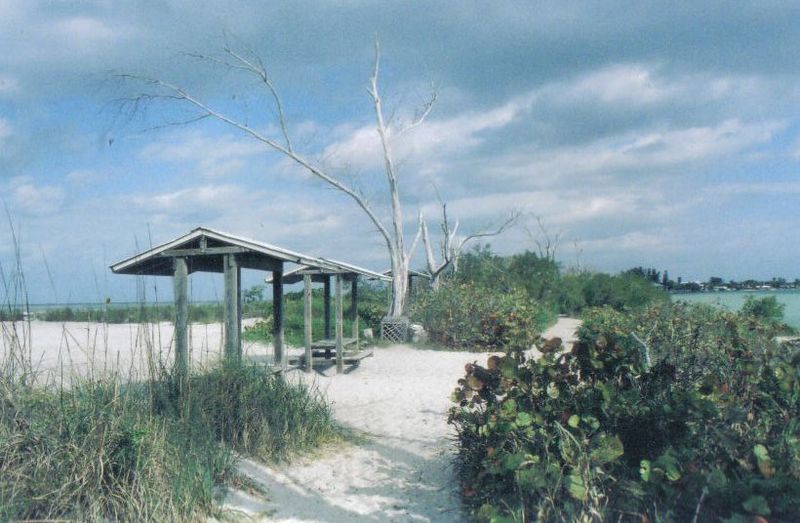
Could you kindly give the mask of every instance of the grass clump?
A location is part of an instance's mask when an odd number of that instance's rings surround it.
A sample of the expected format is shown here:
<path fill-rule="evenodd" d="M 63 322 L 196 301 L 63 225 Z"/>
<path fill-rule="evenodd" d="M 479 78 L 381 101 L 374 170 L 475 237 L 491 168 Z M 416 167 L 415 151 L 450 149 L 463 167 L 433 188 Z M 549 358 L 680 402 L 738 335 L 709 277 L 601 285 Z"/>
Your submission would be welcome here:
<path fill-rule="evenodd" d="M 84 520 L 136 520 L 154 521 L 194 519 L 213 511 L 215 505 L 214 486 L 231 473 L 233 458 L 231 451 L 221 445 L 201 425 L 152 414 L 149 396 L 142 387 L 124 387 L 119 381 L 111 379 L 99 382 L 80 382 L 67 389 L 3 386 L 0 419 L 0 520 L 50 519 L 65 518 Z"/>
<path fill-rule="evenodd" d="M 8 378 L 0 384 L 0 520 L 55 519 L 140 521 L 197 520 L 218 512 L 219 486 L 235 480 L 235 452 L 270 461 L 280 460 L 339 438 L 340 432 L 323 397 L 303 386 L 289 383 L 281 376 L 266 373 L 263 367 L 252 365 L 224 365 L 190 376 L 181 395 L 173 378 L 164 375 L 145 383 L 128 383 L 116 377 L 93 381 L 73 377 L 70 387 L 25 385 Z"/>
<path fill-rule="evenodd" d="M 176 407 L 186 409 L 187 415 L 209 429 L 216 440 L 222 441 L 237 452 L 267 461 L 284 460 L 295 454 L 309 451 L 323 444 L 338 440 L 342 431 L 334 421 L 330 406 L 318 392 L 303 385 L 289 382 L 283 376 L 266 372 L 263 366 L 248 364 L 223 364 L 206 372 L 190 377 L 186 402 L 160 402 L 160 409 L 173 412 Z"/>

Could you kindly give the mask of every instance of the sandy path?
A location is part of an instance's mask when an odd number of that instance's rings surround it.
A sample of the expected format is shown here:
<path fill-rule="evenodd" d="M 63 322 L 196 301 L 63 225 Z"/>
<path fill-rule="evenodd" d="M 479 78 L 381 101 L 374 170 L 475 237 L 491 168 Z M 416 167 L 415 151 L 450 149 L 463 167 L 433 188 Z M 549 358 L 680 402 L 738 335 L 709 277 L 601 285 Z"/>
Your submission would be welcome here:
<path fill-rule="evenodd" d="M 332 402 L 336 418 L 345 424 L 368 435 L 366 442 L 341 448 L 318 457 L 278 467 L 269 467 L 247 460 L 242 461 L 241 469 L 268 491 L 268 501 L 237 491 L 228 496 L 226 507 L 264 521 L 293 522 L 366 522 L 389 521 L 450 522 L 463 520 L 457 492 L 457 484 L 451 465 L 454 449 L 450 427 L 446 423 L 450 394 L 468 362 L 485 362 L 486 354 L 461 353 L 421 350 L 402 345 L 376 349 L 374 357 L 364 361 L 361 367 L 344 376 L 335 376 L 335 371 L 308 375 L 299 372 L 291 374 L 292 378 L 314 383 Z M 545 333 L 545 337 L 560 336 L 566 343 L 574 340 L 578 320 L 563 318 Z"/>

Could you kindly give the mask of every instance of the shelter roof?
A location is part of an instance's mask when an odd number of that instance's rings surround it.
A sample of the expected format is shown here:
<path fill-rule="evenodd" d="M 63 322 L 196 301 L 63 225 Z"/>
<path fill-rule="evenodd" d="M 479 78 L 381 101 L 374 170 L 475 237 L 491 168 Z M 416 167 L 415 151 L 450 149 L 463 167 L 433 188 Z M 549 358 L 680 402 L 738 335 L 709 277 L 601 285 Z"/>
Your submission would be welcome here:
<path fill-rule="evenodd" d="M 319 258 L 320 261 L 324 262 L 325 266 L 305 264 L 291 270 L 284 272 L 282 282 L 286 284 L 296 283 L 303 280 L 304 275 L 310 274 L 313 281 L 320 281 L 325 277 L 337 274 L 343 275 L 347 278 L 351 279 L 358 276 L 362 276 L 368 279 L 374 280 L 391 281 L 390 276 L 372 271 L 358 266 L 343 262 L 326 258 Z M 272 281 L 272 276 L 268 276 L 265 280 L 268 284 Z"/>
<path fill-rule="evenodd" d="M 111 269 L 114 273 L 142 275 L 173 275 L 173 257 L 183 256 L 187 258 L 189 272 L 223 272 L 223 257 L 227 254 L 236 254 L 242 268 L 265 270 L 271 271 L 277 269 L 281 262 L 289 262 L 314 267 L 336 270 L 336 265 L 316 257 L 299 253 L 262 242 L 203 227 L 198 227 L 187 234 L 112 265 Z"/>
<path fill-rule="evenodd" d="M 413 269 L 409 269 L 408 272 L 409 275 L 423 278 L 427 279 L 431 279 L 431 275 L 429 273 L 415 270 Z M 393 271 L 389 269 L 382 272 L 381 274 L 390 278 L 392 277 Z"/>

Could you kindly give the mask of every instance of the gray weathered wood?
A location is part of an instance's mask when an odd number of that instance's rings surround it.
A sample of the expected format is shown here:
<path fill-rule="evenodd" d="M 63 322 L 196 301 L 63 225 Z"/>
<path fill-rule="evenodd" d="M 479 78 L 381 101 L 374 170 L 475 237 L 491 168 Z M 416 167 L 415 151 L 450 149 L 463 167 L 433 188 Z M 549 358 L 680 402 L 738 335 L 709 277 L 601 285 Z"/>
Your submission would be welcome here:
<path fill-rule="evenodd" d="M 225 294 L 224 313 L 225 339 L 225 357 L 228 362 L 239 362 L 241 358 L 240 301 L 240 269 L 235 254 L 226 254 L 224 257 L 224 290 Z"/>
<path fill-rule="evenodd" d="M 353 278 L 351 282 L 351 306 L 350 317 L 352 324 L 352 337 L 358 340 L 359 338 L 359 325 L 357 305 L 358 301 L 358 296 L 357 292 L 358 288 L 357 282 L 357 278 Z M 358 346 L 358 341 L 357 342 L 357 348 Z"/>
<path fill-rule="evenodd" d="M 305 368 L 306 372 L 311 372 L 313 367 L 312 356 L 312 303 L 311 274 L 304 274 L 304 334 L 305 356 Z"/>
<path fill-rule="evenodd" d="M 344 368 L 343 355 L 343 314 L 342 291 L 342 280 L 341 276 L 337 274 L 335 277 L 335 311 L 336 315 L 335 326 L 336 350 L 336 359 L 337 373 L 342 373 Z"/>
<path fill-rule="evenodd" d="M 273 304 L 273 336 L 274 358 L 274 364 L 283 369 L 287 368 L 288 361 L 284 346 L 283 304 L 283 281 L 282 283 L 283 270 L 282 266 L 273 272 L 272 284 Z"/>
<path fill-rule="evenodd" d="M 326 275 L 323 282 L 324 286 L 323 299 L 324 329 L 324 338 L 328 339 L 332 338 L 331 331 L 331 324 L 330 319 L 331 313 L 330 309 L 331 293 L 331 275 Z"/>
<path fill-rule="evenodd" d="M 174 276 L 173 280 L 174 288 L 175 312 L 175 372 L 181 389 L 188 373 L 188 271 L 187 260 L 184 258 L 175 258 L 174 263 Z"/>
<path fill-rule="evenodd" d="M 163 251 L 160 255 L 163 257 L 180 257 L 202 255 L 210 255 L 235 254 L 249 252 L 248 250 L 242 247 L 234 246 L 230 246 L 228 247 L 210 247 L 202 248 L 174 249 Z"/>

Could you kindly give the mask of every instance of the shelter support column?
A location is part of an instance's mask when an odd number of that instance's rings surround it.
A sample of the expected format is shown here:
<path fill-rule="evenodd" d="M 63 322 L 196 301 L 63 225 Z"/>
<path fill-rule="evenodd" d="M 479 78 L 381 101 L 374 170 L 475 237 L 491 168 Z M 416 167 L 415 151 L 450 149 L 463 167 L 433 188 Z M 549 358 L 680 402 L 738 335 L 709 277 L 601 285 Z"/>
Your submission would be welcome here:
<path fill-rule="evenodd" d="M 235 254 L 226 254 L 223 259 L 225 300 L 224 309 L 225 341 L 225 359 L 230 362 L 240 362 L 242 353 L 241 340 L 241 305 L 240 301 L 241 287 L 241 269 Z"/>
<path fill-rule="evenodd" d="M 175 316 L 175 374 L 178 379 L 179 387 L 183 385 L 185 379 L 188 374 L 188 266 L 186 258 L 177 256 L 174 260 L 174 276 L 173 280 L 174 288 Z"/>
<path fill-rule="evenodd" d="M 305 358 L 305 372 L 311 372 L 313 366 L 311 345 L 312 341 L 312 282 L 310 274 L 304 274 L 304 336 Z"/>
<path fill-rule="evenodd" d="M 283 298 L 283 263 L 280 262 L 278 268 L 273 271 L 272 285 L 273 303 L 273 332 L 274 364 L 285 370 L 287 367 L 287 355 L 284 349 Z"/>
<path fill-rule="evenodd" d="M 324 339 L 328 340 L 331 339 L 330 309 L 331 293 L 331 276 L 327 275 L 324 278 L 324 295 L 323 299 L 324 313 Z"/>
<path fill-rule="evenodd" d="M 352 324 L 352 337 L 356 339 L 356 347 L 359 348 L 359 320 L 357 306 L 358 300 L 358 296 L 357 292 L 358 288 L 357 282 L 358 278 L 354 276 L 351 283 L 351 306 L 350 317 Z"/>
<path fill-rule="evenodd" d="M 336 361 L 337 373 L 342 374 L 344 366 L 343 357 L 343 315 L 342 292 L 342 277 L 340 274 L 336 274 L 335 279 L 335 312 L 336 316 L 335 327 Z"/>

